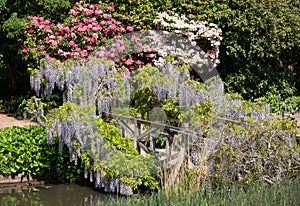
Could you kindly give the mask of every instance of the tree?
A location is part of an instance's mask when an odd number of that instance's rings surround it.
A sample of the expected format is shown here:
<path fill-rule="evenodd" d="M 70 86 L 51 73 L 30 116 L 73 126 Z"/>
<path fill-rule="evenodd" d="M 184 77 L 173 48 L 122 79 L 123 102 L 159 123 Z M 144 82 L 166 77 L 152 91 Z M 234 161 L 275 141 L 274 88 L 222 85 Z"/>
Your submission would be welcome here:
<path fill-rule="evenodd" d="M 29 74 L 27 71 L 27 63 L 22 60 L 21 48 L 22 44 L 23 33 L 25 29 L 24 25 L 28 15 L 42 15 L 50 19 L 54 19 L 57 21 L 61 21 L 67 16 L 72 4 L 76 2 L 75 0 L 63 0 L 59 1 L 51 0 L 28 0 L 24 1 L 18 0 L 0 0 L 0 22 L 1 20 L 0 29 L 1 30 L 0 37 L 0 57 L 2 62 L 0 70 L 0 77 L 1 81 L 0 86 L 0 91 L 1 97 L 19 93 L 25 93 L 29 91 Z"/>

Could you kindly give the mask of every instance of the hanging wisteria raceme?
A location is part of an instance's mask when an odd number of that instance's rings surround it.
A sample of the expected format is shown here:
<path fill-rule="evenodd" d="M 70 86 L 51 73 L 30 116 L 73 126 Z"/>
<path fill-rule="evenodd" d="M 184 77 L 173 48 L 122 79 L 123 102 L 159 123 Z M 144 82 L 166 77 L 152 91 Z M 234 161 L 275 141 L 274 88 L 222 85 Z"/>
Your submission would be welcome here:
<path fill-rule="evenodd" d="M 128 100 L 130 97 L 129 73 L 117 71 L 114 67 L 100 62 L 96 60 L 91 60 L 86 62 L 76 61 L 71 64 L 64 63 L 64 64 L 52 61 L 45 61 L 39 72 L 30 77 L 32 87 L 38 96 L 49 97 L 56 87 L 62 91 L 67 90 L 63 100 L 82 105 L 97 105 L 99 114 L 102 111 L 109 111 L 111 107 L 113 96 L 123 94 L 123 101 Z M 122 84 L 119 88 L 116 86 Z"/>
<path fill-rule="evenodd" d="M 61 152 L 64 144 L 69 148 L 70 156 L 70 160 L 76 163 L 83 152 L 88 152 L 89 156 L 93 158 L 94 164 L 90 172 L 90 180 L 93 181 L 95 177 L 94 173 L 98 171 L 94 168 L 99 161 L 104 161 L 110 159 L 110 154 L 114 149 L 109 146 L 104 140 L 97 124 L 95 121 L 97 113 L 107 112 L 111 110 L 113 100 L 116 99 L 119 94 L 123 94 L 122 98 L 118 99 L 121 102 L 130 100 L 130 86 L 128 82 L 129 77 L 128 73 L 123 73 L 118 71 L 112 66 L 99 62 L 99 60 L 91 59 L 88 62 L 74 61 L 70 64 L 66 63 L 62 64 L 52 61 L 46 61 L 37 74 L 31 76 L 32 85 L 38 95 L 45 97 L 49 97 L 56 88 L 65 91 L 64 104 L 58 108 L 51 111 L 43 123 L 46 127 L 47 142 L 52 143 L 54 137 L 58 137 Z M 131 186 L 121 182 L 117 185 L 113 186 L 115 181 L 106 179 L 105 182 L 109 182 L 111 190 L 109 191 L 117 190 L 124 194 L 132 194 L 133 190 Z M 40 88 L 36 83 L 42 83 Z"/>

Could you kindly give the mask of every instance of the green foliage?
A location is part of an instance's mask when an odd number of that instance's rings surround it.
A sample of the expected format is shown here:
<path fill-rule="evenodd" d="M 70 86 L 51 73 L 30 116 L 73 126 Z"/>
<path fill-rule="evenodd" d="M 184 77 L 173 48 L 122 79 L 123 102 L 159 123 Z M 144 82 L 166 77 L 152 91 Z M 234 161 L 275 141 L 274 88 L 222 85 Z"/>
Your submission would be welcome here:
<path fill-rule="evenodd" d="M 13 38 L 17 36 L 19 36 L 25 31 L 26 25 L 26 21 L 24 19 L 20 18 L 18 18 L 17 13 L 12 13 L 9 19 L 5 21 L 5 23 L 3 25 L 3 30 L 5 31 L 9 31 L 8 35 L 7 33 L 7 38 Z"/>
<path fill-rule="evenodd" d="M 159 105 L 157 98 L 149 88 L 141 87 L 143 88 L 140 88 L 136 91 L 131 99 L 130 106 L 136 109 L 136 112 L 140 113 L 144 119 L 148 119 L 149 111 L 155 106 Z"/>
<path fill-rule="evenodd" d="M 53 150 L 52 150 L 47 146 L 45 136 L 45 131 L 43 127 L 29 126 L 25 126 L 23 127 L 19 127 L 5 128 L 0 130 L 0 144 L 1 174 L 5 175 L 12 174 L 17 174 L 21 173 L 22 175 L 33 174 L 33 175 L 40 174 L 50 169 L 51 162 Z"/>
<path fill-rule="evenodd" d="M 101 119 L 97 118 L 101 133 L 103 135 L 104 139 L 108 141 L 109 145 L 106 146 L 113 151 L 109 153 L 109 160 L 102 160 L 96 163 L 96 168 L 104 171 L 104 177 L 121 177 L 122 182 L 130 184 L 134 189 L 138 189 L 139 187 L 143 186 L 152 190 L 156 189 L 158 187 L 158 183 L 156 179 L 152 174 L 152 172 L 157 173 L 154 171 L 159 169 L 155 165 L 155 161 L 152 155 L 148 155 L 145 157 L 141 156 L 136 150 L 133 145 L 130 139 L 125 137 L 122 137 L 119 130 L 113 125 L 105 122 Z M 90 161 L 89 159 L 86 160 Z"/>
<path fill-rule="evenodd" d="M 2 109 L 8 112 L 12 113 L 17 116 L 23 116 L 24 109 L 19 105 L 26 99 L 30 97 L 27 95 L 21 95 L 19 96 L 11 96 L 8 100 L 7 98 L 0 100 L 2 101 L 1 105 L 1 109 Z"/>
<path fill-rule="evenodd" d="M 69 162 L 70 157 L 68 151 L 64 149 L 63 155 L 60 155 L 58 148 L 58 143 L 57 141 L 50 145 L 46 144 L 45 128 L 40 126 L 32 126 L 16 127 L 12 127 L 0 129 L 0 175 L 15 175 L 19 174 L 26 175 L 36 175 L 42 177 L 47 178 L 51 181 L 65 182 L 78 177 L 82 173 L 82 169 Z M 52 177 L 47 177 L 49 173 Z"/>
<path fill-rule="evenodd" d="M 43 119 L 48 112 L 48 111 L 57 106 L 55 101 L 52 101 L 44 102 L 39 98 L 35 97 L 37 96 L 33 96 L 29 99 L 24 99 L 20 105 L 19 106 L 20 110 L 23 111 L 23 116 L 30 119 L 40 122 L 42 117 Z"/>
<path fill-rule="evenodd" d="M 284 91 L 280 91 L 277 87 L 271 87 L 269 92 L 267 92 L 265 96 L 266 100 L 270 105 L 271 113 L 276 114 L 280 114 L 283 112 L 287 112 L 292 113 L 300 111 L 300 96 L 293 96 L 295 89 L 296 88 L 289 88 L 288 85 Z M 285 84 L 285 82 L 282 83 Z"/>
<path fill-rule="evenodd" d="M 84 169 L 81 163 L 83 160 L 83 158 L 80 159 L 78 164 L 77 165 L 73 162 L 70 161 L 70 154 L 69 149 L 65 146 L 61 152 L 59 151 L 59 147 L 57 139 L 56 139 L 52 145 L 53 148 L 54 146 L 54 153 L 51 164 L 51 169 L 48 173 L 47 175 L 50 175 L 50 181 L 58 183 L 67 183 L 71 181 L 82 182 L 83 182 L 83 173 Z"/>
<path fill-rule="evenodd" d="M 122 137 L 120 133 L 120 130 L 114 126 L 115 125 L 109 123 L 105 123 L 102 119 L 98 118 L 97 117 L 97 121 L 100 128 L 100 131 L 104 138 L 109 142 L 110 146 L 115 147 L 117 150 L 127 154 L 136 156 L 139 154 L 138 153 L 135 149 L 130 139 L 126 137 Z"/>
<path fill-rule="evenodd" d="M 115 6 L 115 11 L 113 14 L 115 17 L 121 20 L 126 24 L 128 25 L 132 25 L 134 28 L 138 30 L 143 29 L 154 29 L 153 19 L 155 18 L 157 12 L 168 11 L 172 10 L 172 8 L 176 8 L 174 6 L 174 1 L 168 0 L 162 1 L 158 1 L 144 0 L 146 1 L 138 0 L 131 0 L 127 1 L 121 0 L 105 0 L 101 2 L 108 4 L 106 5 L 114 4 Z"/>

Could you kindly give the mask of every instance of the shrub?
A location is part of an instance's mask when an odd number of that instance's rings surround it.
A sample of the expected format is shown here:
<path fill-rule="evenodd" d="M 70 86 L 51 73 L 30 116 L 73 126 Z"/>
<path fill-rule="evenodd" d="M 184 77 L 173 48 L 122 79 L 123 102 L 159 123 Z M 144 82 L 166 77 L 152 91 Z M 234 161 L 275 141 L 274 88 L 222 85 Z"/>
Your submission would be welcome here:
<path fill-rule="evenodd" d="M 82 174 L 82 170 L 80 168 L 69 162 L 70 157 L 68 151 L 65 150 L 60 154 L 58 150 L 58 143 L 57 141 L 50 145 L 46 143 L 45 128 L 40 126 L 32 126 L 16 127 L 18 126 L 0 129 L 0 175 L 13 175 L 22 174 L 23 176 L 28 175 L 32 175 L 49 179 L 49 181 L 62 182 L 69 181 L 74 178 L 78 178 L 78 174 Z M 51 173 L 51 178 L 46 176 Z"/>
<path fill-rule="evenodd" d="M 239 125 L 227 124 L 220 135 L 220 139 L 216 145 L 215 149 L 209 157 L 207 163 L 210 173 L 209 178 L 212 184 L 216 186 L 227 187 L 237 184 L 249 185 L 259 180 L 262 180 L 269 184 L 299 176 L 300 167 L 299 160 L 300 160 L 299 145 L 297 145 L 294 137 L 295 131 L 295 122 L 290 120 L 285 119 L 273 121 L 269 120 L 248 122 L 246 125 Z"/>

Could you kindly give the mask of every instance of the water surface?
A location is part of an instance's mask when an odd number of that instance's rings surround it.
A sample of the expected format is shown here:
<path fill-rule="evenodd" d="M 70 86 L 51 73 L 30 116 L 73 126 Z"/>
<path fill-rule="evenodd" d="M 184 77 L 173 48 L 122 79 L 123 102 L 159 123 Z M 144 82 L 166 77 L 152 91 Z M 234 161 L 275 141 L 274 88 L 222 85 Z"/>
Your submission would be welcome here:
<path fill-rule="evenodd" d="M 0 189 L 0 206 L 88 206 L 107 205 L 111 205 L 110 203 L 112 199 L 116 199 L 118 196 L 97 191 L 96 191 L 89 187 L 72 184 L 62 184 L 58 185 L 51 185 L 44 187 L 30 187 L 25 189 L 11 188 Z"/>

